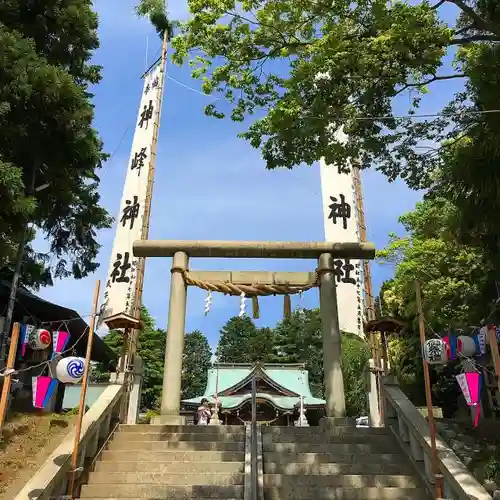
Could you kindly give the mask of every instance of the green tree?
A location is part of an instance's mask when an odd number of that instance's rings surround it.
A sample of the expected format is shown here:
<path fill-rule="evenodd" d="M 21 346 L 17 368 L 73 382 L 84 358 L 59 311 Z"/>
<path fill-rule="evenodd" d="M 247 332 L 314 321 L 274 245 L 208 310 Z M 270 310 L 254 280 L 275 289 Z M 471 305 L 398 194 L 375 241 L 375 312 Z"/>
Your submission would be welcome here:
<path fill-rule="evenodd" d="M 324 394 L 323 383 L 324 376 L 323 365 L 323 351 L 321 321 L 319 310 L 308 310 L 304 309 L 300 311 L 294 311 L 289 318 L 285 318 L 275 326 L 275 347 L 278 360 L 285 363 L 305 363 L 305 366 L 308 371 L 311 390 L 314 396 L 322 398 Z"/>
<path fill-rule="evenodd" d="M 141 397 L 141 409 L 146 410 L 155 408 L 159 406 L 162 391 L 165 351 L 166 331 L 156 328 L 154 322 L 147 309 L 143 306 L 141 309 L 141 319 L 144 323 L 144 327 L 139 336 L 137 344 L 137 353 L 142 359 L 144 366 L 144 372 Z M 121 354 L 123 342 L 124 338 L 122 332 L 112 330 L 104 338 L 105 343 L 116 353 L 117 357 Z M 94 368 L 93 373 L 92 380 L 103 382 L 109 380 L 109 374 L 111 367 L 100 364 Z"/>
<path fill-rule="evenodd" d="M 258 361 L 267 362 L 271 362 L 274 358 L 274 350 L 273 331 L 268 328 L 257 328 L 250 317 L 246 316 L 240 317 L 233 317 L 224 325 L 220 332 L 220 337 L 217 349 L 217 353 L 218 361 L 222 363 L 250 363 Z"/>
<path fill-rule="evenodd" d="M 163 40 L 164 32 L 167 31 L 167 36 L 170 41 L 173 33 L 173 30 L 177 23 L 168 21 L 166 1 L 164 0 L 141 0 L 139 4 L 136 7 L 137 14 L 141 17 L 147 17 L 156 30 L 156 31 Z"/>
<path fill-rule="evenodd" d="M 357 158 L 362 166 L 374 164 L 392 179 L 401 176 L 413 187 L 428 187 L 432 182 L 432 174 L 440 161 L 440 155 L 418 147 L 421 140 L 437 144 L 471 134 L 482 139 L 480 147 L 484 155 L 486 144 L 493 159 L 499 157 L 499 128 L 496 117 L 469 113 L 497 108 L 498 62 L 500 55 L 500 9 L 497 0 L 426 0 L 390 2 L 374 0 L 324 2 L 316 0 L 251 0 L 240 2 L 233 0 L 187 0 L 191 16 L 173 42 L 175 49 L 174 60 L 180 64 L 187 60 L 193 67 L 193 77 L 203 80 L 203 90 L 208 94 L 216 93 L 226 99 L 206 106 L 206 114 L 222 118 L 228 113 L 234 121 L 242 121 L 250 115 L 260 114 L 243 135 L 255 147 L 261 147 L 268 168 L 284 167 L 291 168 L 302 163 L 310 164 L 324 157 L 329 164 L 347 165 L 350 158 Z M 465 82 L 465 89 L 443 108 L 441 116 L 424 120 L 397 117 L 393 110 L 393 99 L 406 94 L 410 114 L 417 112 L 423 94 L 447 81 L 454 79 Z M 440 12 L 453 4 L 457 12 L 456 23 L 451 25 L 440 17 Z M 341 128 L 349 137 L 348 142 L 332 132 Z M 448 69 L 449 56 L 455 55 L 453 67 Z M 495 187 L 500 184 L 495 176 Z"/>
<path fill-rule="evenodd" d="M 307 310 L 295 311 L 290 318 L 286 318 L 275 327 L 275 341 L 277 357 L 280 362 L 291 363 L 303 362 L 308 371 L 311 390 L 315 397 L 324 397 L 323 338 L 319 309 Z M 345 390 L 346 410 L 348 416 L 358 416 L 367 414 L 367 364 L 370 356 L 367 344 L 353 335 L 345 333 L 341 337 L 342 349 L 342 366 Z"/>
<path fill-rule="evenodd" d="M 185 334 L 184 345 L 184 350 L 182 370 L 182 380 L 181 399 L 187 399 L 199 396 L 203 394 L 206 387 L 208 372 L 211 366 L 211 359 L 212 355 L 210 347 L 206 338 L 200 330 L 196 330 Z"/>
<path fill-rule="evenodd" d="M 8 277 L 19 245 L 24 246 L 24 229 L 29 220 L 33 225 L 28 235 L 23 274 L 28 277 L 23 282 L 31 286 L 50 283 L 52 278 L 72 275 L 76 278 L 84 277 L 98 267 L 96 258 L 99 248 L 95 231 L 110 226 L 111 219 L 99 203 L 97 171 L 106 157 L 102 150 L 102 143 L 92 126 L 93 109 L 89 87 L 100 81 L 100 67 L 89 63 L 94 49 L 98 47 L 97 18 L 90 0 L 38 2 L 22 2 L 18 0 L 4 0 L 0 6 L 0 44 L 2 51 L 0 66 L 2 81 L 0 88 L 0 197 L 2 201 L 2 215 L 0 219 L 0 266 L 2 278 Z M 51 259 L 33 252 L 28 244 L 36 230 L 41 230 L 49 241 Z"/>
<path fill-rule="evenodd" d="M 386 313 L 401 317 L 407 324 L 406 332 L 390 340 L 389 351 L 391 370 L 397 377 L 403 390 L 415 405 L 425 405 L 424 383 L 419 335 L 416 316 L 415 283 L 416 278 L 421 282 L 424 313 L 428 337 L 446 332 L 450 327 L 454 329 L 475 325 L 490 314 L 492 297 L 496 296 L 495 280 L 496 272 L 488 253 L 484 249 L 462 243 L 455 232 L 457 218 L 461 217 L 460 211 L 451 201 L 438 197 L 431 197 L 418 204 L 414 210 L 401 216 L 400 220 L 407 234 L 403 237 L 391 236 L 391 240 L 386 248 L 378 252 L 378 258 L 395 266 L 393 279 L 384 283 L 381 293 Z M 456 410 L 460 392 L 454 376 L 460 368 L 458 364 L 450 364 L 443 367 L 431 367 L 431 382 L 434 404 L 441 406 L 446 417 L 451 417 Z"/>
<path fill-rule="evenodd" d="M 416 314 L 415 289 L 415 279 L 422 283 L 424 313 L 429 326 L 435 330 L 439 330 L 443 328 L 477 324 L 485 314 L 495 290 L 495 272 L 489 259 L 480 248 L 466 245 L 457 241 L 454 226 L 458 211 L 452 203 L 442 198 L 430 198 L 416 205 L 416 209 L 403 215 L 399 219 L 408 235 L 399 237 L 391 233 L 391 239 L 386 248 L 377 252 L 377 257 L 381 262 L 393 264 L 395 268 L 393 280 L 385 284 L 383 292 L 384 305 L 393 314 L 414 322 Z"/>

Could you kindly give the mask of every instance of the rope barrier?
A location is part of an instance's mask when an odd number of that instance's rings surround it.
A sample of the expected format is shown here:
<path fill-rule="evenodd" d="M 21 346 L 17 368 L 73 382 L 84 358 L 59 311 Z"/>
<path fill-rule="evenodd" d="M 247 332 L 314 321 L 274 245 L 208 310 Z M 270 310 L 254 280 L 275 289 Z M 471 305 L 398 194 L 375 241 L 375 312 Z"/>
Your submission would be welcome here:
<path fill-rule="evenodd" d="M 254 284 L 250 285 L 240 284 L 237 285 L 229 282 L 211 282 L 194 279 L 186 270 L 181 270 L 186 284 L 198 287 L 206 291 L 219 292 L 227 295 L 240 296 L 243 292 L 246 296 L 251 297 L 277 295 L 287 295 L 298 294 L 310 290 L 318 285 L 317 272 L 315 281 L 311 283 L 298 286 L 286 284 Z"/>

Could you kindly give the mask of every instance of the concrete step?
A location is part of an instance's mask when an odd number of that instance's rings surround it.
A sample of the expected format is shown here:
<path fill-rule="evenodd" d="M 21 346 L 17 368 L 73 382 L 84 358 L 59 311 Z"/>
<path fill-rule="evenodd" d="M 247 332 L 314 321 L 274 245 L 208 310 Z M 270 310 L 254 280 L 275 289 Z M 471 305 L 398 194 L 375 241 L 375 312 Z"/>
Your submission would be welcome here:
<path fill-rule="evenodd" d="M 243 499 L 243 486 L 180 486 L 152 485 L 120 484 L 107 483 L 106 485 L 100 484 L 84 485 L 81 490 L 80 499 L 136 499 L 159 500 L 222 499 Z"/>
<path fill-rule="evenodd" d="M 317 464 L 327 464 L 331 463 L 350 464 L 396 464 L 407 463 L 406 457 L 401 453 L 369 453 L 363 454 L 335 452 L 331 451 L 327 453 L 295 452 L 282 453 L 280 452 L 266 452 L 264 455 L 264 464 L 274 462 L 282 464 L 294 463 Z"/>
<path fill-rule="evenodd" d="M 343 435 L 362 435 L 366 436 L 381 435 L 390 436 L 390 433 L 384 427 L 359 428 L 352 426 L 342 426 L 325 429 L 318 427 L 284 427 L 266 426 L 262 428 L 262 435 L 285 436 L 311 435 L 313 436 L 334 435 L 338 436 Z"/>
<path fill-rule="evenodd" d="M 348 453 L 355 454 L 398 453 L 400 449 L 397 443 L 391 442 L 372 444 L 338 443 L 310 444 L 312 443 L 267 443 L 263 442 L 263 452 L 286 453 Z M 157 444 L 164 444 L 162 443 L 154 443 Z"/>
<path fill-rule="evenodd" d="M 391 446 L 393 447 L 397 445 L 389 436 L 378 434 L 371 435 L 355 434 L 348 434 L 332 435 L 327 433 L 315 435 L 313 434 L 302 434 L 280 434 L 263 436 L 263 443 L 268 446 L 272 443 L 293 443 L 322 444 L 330 443 L 334 444 L 338 443 L 369 444 L 376 446 Z"/>
<path fill-rule="evenodd" d="M 207 451 L 244 451 L 245 447 L 245 442 L 211 441 L 182 441 L 178 442 L 162 441 L 135 441 L 121 440 L 117 441 L 113 440 L 108 445 L 108 450 L 151 451 L 178 450 Z"/>
<path fill-rule="evenodd" d="M 198 432 L 202 434 L 206 434 L 210 433 L 214 434 L 245 433 L 245 426 L 236 426 L 216 425 L 212 426 L 180 425 L 157 425 L 143 424 L 127 425 L 123 424 L 118 427 L 118 432 L 147 433 L 193 433 Z"/>
<path fill-rule="evenodd" d="M 389 475 L 385 474 L 377 475 L 362 474 L 350 475 L 293 475 L 271 474 L 264 474 L 264 487 L 324 487 L 322 486 L 347 488 L 384 487 L 414 488 L 419 486 L 413 476 L 409 475 Z"/>
<path fill-rule="evenodd" d="M 173 461 L 169 462 L 153 461 L 104 461 L 96 463 L 95 472 L 100 473 L 132 472 L 137 473 L 169 473 L 173 474 L 199 472 L 200 473 L 228 473 L 235 474 L 244 472 L 244 465 L 243 461 L 227 462 L 219 462 L 215 461 L 211 462 L 201 461 Z M 135 458 L 128 455 L 128 459 Z"/>
<path fill-rule="evenodd" d="M 269 462 L 265 460 L 263 466 L 264 474 L 300 474 L 305 475 L 360 474 L 404 474 L 412 475 L 414 471 L 410 463 L 373 463 L 368 461 L 365 463 L 313 463 L 287 462 L 281 461 L 273 462 Z"/>
<path fill-rule="evenodd" d="M 243 485 L 244 477 L 244 473 L 211 473 L 199 472 L 181 473 L 177 474 L 173 473 L 156 473 L 134 472 L 95 472 L 90 474 L 88 482 L 89 485 L 98 484 L 102 485 L 111 483 L 116 484 L 145 485 L 193 486 L 200 485 L 222 486 Z"/>
<path fill-rule="evenodd" d="M 246 436 L 242 433 L 223 436 L 212 433 L 208 433 L 204 434 L 199 432 L 181 433 L 138 433 L 127 432 L 123 433 L 114 433 L 113 441 L 118 442 L 127 441 L 155 441 L 188 442 L 197 441 L 202 442 L 206 441 L 215 442 L 225 441 L 244 442 Z"/>
<path fill-rule="evenodd" d="M 369 487 L 361 488 L 342 488 L 320 487 L 291 487 L 287 488 L 264 488 L 264 500 L 304 500 L 308 499 L 321 500 L 428 500 L 425 490 L 416 488 L 399 488 L 395 487 L 387 488 L 373 488 Z"/>
<path fill-rule="evenodd" d="M 216 451 L 170 450 L 148 451 L 136 451 L 132 454 L 127 450 L 104 450 L 101 456 L 101 461 L 105 462 L 109 461 L 114 462 L 128 462 L 132 459 L 138 462 L 147 462 L 151 463 L 158 462 L 228 462 L 244 462 L 244 451 Z"/>

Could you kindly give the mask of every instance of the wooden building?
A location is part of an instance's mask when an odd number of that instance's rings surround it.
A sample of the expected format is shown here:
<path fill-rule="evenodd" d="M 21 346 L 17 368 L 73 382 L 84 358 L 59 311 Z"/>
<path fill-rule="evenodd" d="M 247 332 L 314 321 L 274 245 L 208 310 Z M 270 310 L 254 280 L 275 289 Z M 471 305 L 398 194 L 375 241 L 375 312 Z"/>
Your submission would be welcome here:
<path fill-rule="evenodd" d="M 215 407 L 216 398 L 218 395 L 219 407 L 219 418 L 222 425 L 242 425 L 251 421 L 251 414 L 252 380 L 255 376 L 257 389 L 257 420 L 264 425 L 271 425 L 288 426 L 297 425 L 302 405 L 309 426 L 318 425 L 320 419 L 325 413 L 325 400 L 313 397 L 309 384 L 308 373 L 303 364 L 222 364 L 214 365 L 209 371 L 206 390 L 203 395 L 182 401 L 183 413 L 193 415 L 204 397 L 208 399 L 211 407 Z"/>

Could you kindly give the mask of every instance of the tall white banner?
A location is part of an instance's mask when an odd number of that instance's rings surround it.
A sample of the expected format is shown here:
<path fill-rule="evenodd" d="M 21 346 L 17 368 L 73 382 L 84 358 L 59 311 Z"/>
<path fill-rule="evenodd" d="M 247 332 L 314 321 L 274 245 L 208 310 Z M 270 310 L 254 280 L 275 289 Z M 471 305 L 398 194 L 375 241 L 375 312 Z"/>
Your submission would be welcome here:
<path fill-rule="evenodd" d="M 350 166 L 349 173 L 343 173 L 339 167 L 327 164 L 321 158 L 320 163 L 320 170 L 324 224 L 325 240 L 329 242 L 356 242 L 360 241 L 354 179 Z M 352 259 L 335 259 L 334 265 L 337 288 L 337 296 L 340 327 L 342 331 L 364 336 L 363 327 L 364 305 L 363 290 L 362 265 L 361 261 Z M 340 130 L 336 132 L 339 141 L 347 141 L 347 136 Z"/>
<path fill-rule="evenodd" d="M 116 230 L 106 284 L 101 319 L 121 313 L 133 316 L 139 258 L 133 257 L 133 242 L 142 238 L 142 231 L 144 218 L 148 181 L 149 166 L 154 134 L 154 123 L 161 104 L 161 94 L 163 87 L 161 65 L 157 64 L 144 78 L 144 85 L 132 146 L 117 222 Z"/>

